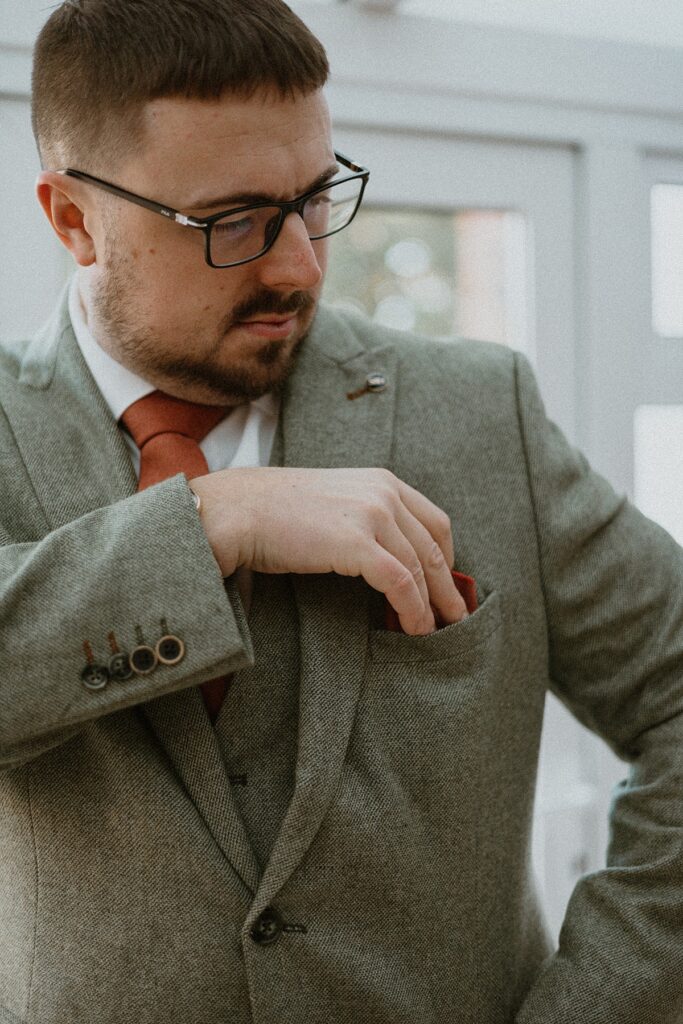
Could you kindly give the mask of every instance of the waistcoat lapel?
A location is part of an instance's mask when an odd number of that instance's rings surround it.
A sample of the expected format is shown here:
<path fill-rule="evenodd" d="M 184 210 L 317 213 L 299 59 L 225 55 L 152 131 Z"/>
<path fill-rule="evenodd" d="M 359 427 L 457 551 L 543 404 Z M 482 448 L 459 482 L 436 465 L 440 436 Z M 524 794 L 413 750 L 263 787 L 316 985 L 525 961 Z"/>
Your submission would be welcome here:
<path fill-rule="evenodd" d="M 330 804 L 338 784 L 356 710 L 365 665 L 369 609 L 367 584 L 361 579 L 322 574 L 292 576 L 300 630 L 301 666 L 297 761 L 294 793 L 268 862 L 251 912 L 258 914 L 281 888 L 306 853 Z M 397 363 L 394 347 L 366 350 L 343 320 L 324 308 L 320 309 L 313 332 L 301 351 L 295 371 L 290 379 L 283 404 L 283 461 L 285 466 L 331 468 L 389 466 L 392 437 Z M 371 372 L 385 375 L 388 387 L 380 393 L 366 393 L 351 401 L 346 395 L 362 388 Z"/>

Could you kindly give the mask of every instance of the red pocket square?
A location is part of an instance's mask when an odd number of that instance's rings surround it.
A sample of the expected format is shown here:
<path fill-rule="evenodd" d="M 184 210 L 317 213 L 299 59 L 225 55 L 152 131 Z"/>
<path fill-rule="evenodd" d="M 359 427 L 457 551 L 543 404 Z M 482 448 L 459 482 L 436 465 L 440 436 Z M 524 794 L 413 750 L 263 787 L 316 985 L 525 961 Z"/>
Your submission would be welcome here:
<path fill-rule="evenodd" d="M 473 578 L 457 572 L 453 570 L 451 574 L 456 587 L 463 598 L 468 612 L 471 614 L 476 611 L 478 606 L 476 590 L 476 584 Z M 394 608 L 386 600 L 385 609 L 385 628 L 390 631 L 403 632 L 399 620 L 398 615 Z"/>

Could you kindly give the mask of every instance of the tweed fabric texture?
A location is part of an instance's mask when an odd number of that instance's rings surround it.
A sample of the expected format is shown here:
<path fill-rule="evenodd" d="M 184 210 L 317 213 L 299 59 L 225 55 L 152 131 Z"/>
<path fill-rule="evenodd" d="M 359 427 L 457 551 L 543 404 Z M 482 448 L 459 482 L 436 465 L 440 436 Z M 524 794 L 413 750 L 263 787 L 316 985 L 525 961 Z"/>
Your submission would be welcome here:
<path fill-rule="evenodd" d="M 233 795 L 262 872 L 265 867 L 293 794 L 297 750 L 300 670 L 298 621 L 290 576 L 254 573 L 252 603 L 249 615 L 249 626 L 254 646 L 254 664 L 234 673 L 215 727 L 219 744 L 233 788 Z"/>
<path fill-rule="evenodd" d="M 273 1021 L 362 1024 L 675 1024 L 683 1019 L 683 554 L 674 541 L 614 492 L 546 420 L 530 369 L 520 356 L 492 344 L 432 341 L 395 333 L 322 308 L 287 386 L 281 410 L 283 466 L 386 466 L 451 516 L 458 569 L 478 580 L 479 609 L 469 618 L 422 638 L 383 630 L 383 598 L 361 580 L 325 574 L 269 581 L 258 602 L 283 606 L 256 642 L 233 580 L 221 581 L 182 476 L 137 494 L 125 448 L 79 356 L 63 311 L 41 338 L 2 357 L 0 463 L 12 485 L 0 511 L 0 642 L 5 653 L 0 688 L 0 1023 L 49 1024 L 80 1020 L 102 1024 L 260 1024 Z M 579 881 L 556 951 L 548 943 L 530 875 L 530 832 L 544 699 L 549 687 L 627 762 L 612 804 L 608 867 Z M 162 613 L 189 645 L 182 665 L 93 694 L 80 686 L 82 635 L 150 629 Z M 227 747 L 209 722 L 195 684 L 230 670 L 242 673 L 250 697 L 234 713 L 246 726 L 239 759 L 253 757 L 258 783 L 251 806 L 228 778 L 239 739 L 226 721 Z M 266 907 L 276 908 L 287 928 L 267 947 L 253 941 L 250 930 Z M 387 391 L 347 401 L 371 371 L 385 373 Z M 261 718 L 256 711 L 271 688 L 274 703 Z M 286 746 L 268 751 L 279 723 Z"/>

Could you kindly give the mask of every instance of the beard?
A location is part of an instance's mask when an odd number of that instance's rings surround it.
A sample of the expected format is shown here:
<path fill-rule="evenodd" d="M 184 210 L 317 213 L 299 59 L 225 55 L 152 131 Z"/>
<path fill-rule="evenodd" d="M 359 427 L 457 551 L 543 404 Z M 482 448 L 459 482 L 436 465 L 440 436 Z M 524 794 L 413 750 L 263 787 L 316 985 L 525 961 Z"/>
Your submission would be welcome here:
<path fill-rule="evenodd" d="M 117 361 L 167 393 L 201 403 L 233 405 L 245 404 L 267 393 L 281 394 L 296 365 L 296 358 L 309 333 L 316 310 L 316 301 L 310 293 L 298 290 L 286 296 L 263 287 L 239 303 L 212 330 L 204 323 L 197 323 L 183 334 L 175 333 L 169 343 L 151 327 L 137 321 L 132 297 L 139 294 L 139 278 L 131 260 L 110 250 L 106 262 L 106 270 L 90 290 L 91 307 L 98 333 L 107 341 L 106 349 Z M 258 347 L 250 347 L 248 354 L 237 350 L 233 364 L 225 363 L 226 333 L 241 321 L 267 315 L 289 315 L 298 314 L 303 329 L 293 345 L 289 339 L 265 341 Z M 202 342 L 200 355 L 195 354 L 198 340 Z"/>

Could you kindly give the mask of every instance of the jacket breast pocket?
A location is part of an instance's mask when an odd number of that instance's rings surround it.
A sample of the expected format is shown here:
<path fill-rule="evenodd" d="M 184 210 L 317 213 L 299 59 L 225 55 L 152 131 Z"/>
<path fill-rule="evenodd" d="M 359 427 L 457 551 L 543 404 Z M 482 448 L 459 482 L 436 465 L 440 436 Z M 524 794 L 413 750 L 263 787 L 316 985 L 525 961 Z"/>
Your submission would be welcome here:
<path fill-rule="evenodd" d="M 475 842 L 491 765 L 496 763 L 496 744 L 507 717 L 510 703 L 509 648 L 502 592 L 493 590 L 482 601 L 478 609 L 461 622 L 445 626 L 429 636 L 419 637 L 378 629 L 370 630 L 365 676 L 348 756 L 348 771 L 353 791 L 372 791 L 362 799 L 376 805 L 376 821 L 392 821 L 391 831 L 407 835 L 422 835 L 428 847 L 438 851 L 446 838 L 455 850 L 457 835 L 467 844 Z M 399 820 L 404 808 L 407 819 Z"/>
<path fill-rule="evenodd" d="M 427 636 L 414 636 L 377 629 L 370 632 L 364 691 L 366 707 L 373 715 L 394 720 L 401 719 L 414 736 L 421 734 L 434 738 L 434 725 L 442 732 L 470 730 L 474 733 L 488 726 L 498 714 L 497 708 L 502 692 L 508 689 L 506 655 L 510 655 L 503 613 L 503 596 L 499 590 L 487 595 L 477 610 L 460 622 L 448 625 Z"/>
<path fill-rule="evenodd" d="M 434 662 L 469 662 L 476 657 L 477 651 L 502 625 L 501 594 L 495 590 L 486 597 L 477 610 L 460 622 L 448 625 L 427 636 L 411 636 L 403 633 L 380 629 L 371 630 L 369 636 L 369 656 L 374 667 L 395 665 L 416 666 Z"/>

